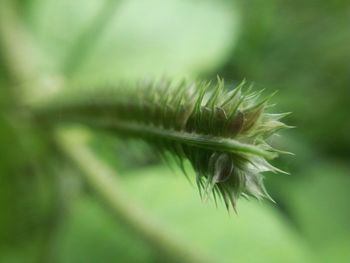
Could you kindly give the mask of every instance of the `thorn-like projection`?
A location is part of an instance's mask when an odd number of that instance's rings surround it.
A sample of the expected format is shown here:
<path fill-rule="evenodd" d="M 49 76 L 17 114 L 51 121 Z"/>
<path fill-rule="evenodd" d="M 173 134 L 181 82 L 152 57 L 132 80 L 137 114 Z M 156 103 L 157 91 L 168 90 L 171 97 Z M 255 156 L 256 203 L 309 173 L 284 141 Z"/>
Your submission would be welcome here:
<path fill-rule="evenodd" d="M 162 156 L 170 152 L 187 176 L 183 161 L 188 160 L 196 172 L 196 183 L 201 197 L 207 200 L 212 194 L 215 202 L 221 198 L 227 208 L 231 207 L 235 209 L 239 196 L 272 199 L 267 192 L 263 184 L 263 172 L 286 173 L 267 162 L 280 154 L 288 153 L 273 148 L 265 141 L 281 129 L 290 128 L 280 120 L 290 113 L 269 113 L 270 107 L 269 102 L 275 93 L 261 99 L 263 91 L 254 91 L 251 85 L 247 87 L 245 80 L 235 88 L 230 90 L 225 85 L 224 81 L 218 77 L 217 83 L 205 82 L 186 82 L 172 83 L 164 79 L 157 82 L 140 82 L 136 85 L 122 84 L 115 86 L 98 87 L 89 91 L 76 89 L 65 92 L 61 96 L 37 105 L 36 110 L 38 117 L 49 121 L 53 119 L 58 120 L 53 115 L 57 114 L 62 121 L 80 122 L 95 128 L 105 129 L 118 136 L 145 140 Z"/>

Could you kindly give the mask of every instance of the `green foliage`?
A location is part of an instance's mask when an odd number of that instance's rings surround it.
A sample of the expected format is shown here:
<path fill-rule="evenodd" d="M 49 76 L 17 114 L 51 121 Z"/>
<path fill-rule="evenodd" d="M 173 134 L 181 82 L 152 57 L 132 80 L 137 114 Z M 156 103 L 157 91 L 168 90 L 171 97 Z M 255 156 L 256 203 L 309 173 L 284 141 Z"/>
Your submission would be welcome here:
<path fill-rule="evenodd" d="M 102 0 L 78 0 L 74 1 L 66 0 L 57 1 L 53 0 L 31 0 L 29 7 L 24 10 L 26 23 L 43 51 L 48 56 L 53 67 L 66 73 L 74 84 L 87 86 L 98 85 L 106 81 L 114 83 L 126 78 L 132 80 L 149 76 L 158 77 L 163 75 L 179 77 L 197 75 L 205 71 L 212 71 L 225 60 L 237 36 L 239 17 L 237 10 L 232 5 L 220 1 L 216 2 L 208 1 L 148 0 L 144 1 Z M 69 72 L 70 66 L 73 71 Z"/>
<path fill-rule="evenodd" d="M 241 35 L 234 50 L 222 68 L 223 76 L 236 79 L 247 78 L 255 81 L 259 87 L 267 87 L 279 90 L 278 98 L 281 109 L 293 109 L 293 113 L 290 117 L 290 121 L 298 127 L 302 127 L 303 135 L 310 142 L 325 151 L 331 151 L 336 154 L 349 156 L 350 152 L 350 125 L 346 120 L 349 110 L 348 103 L 350 95 L 349 88 L 350 76 L 349 72 L 350 62 L 350 34 L 348 27 L 350 14 L 348 1 L 344 0 L 334 1 L 284 1 L 268 0 L 264 1 L 256 0 L 243 1 L 239 0 L 242 13 L 242 28 Z M 312 108 L 315 101 L 321 106 Z M 217 75 L 217 71 L 213 71 L 213 75 Z"/>
<path fill-rule="evenodd" d="M 349 174 L 350 124 L 348 120 L 350 41 L 348 0 L 325 1 L 227 0 L 192 1 L 184 0 L 75 0 L 0 0 L 0 262 L 55 262 L 60 263 L 93 261 L 114 262 L 203 262 L 205 258 L 210 262 L 349 262 Z M 182 94 L 175 91 L 181 83 L 174 81 L 180 79 L 214 79 L 217 73 L 230 83 L 245 78 L 255 82 L 256 89 L 280 90 L 273 100 L 279 103 L 276 112 L 293 111 L 285 120 L 299 129 L 286 132 L 283 137 L 273 136 L 266 139 L 270 145 L 296 153 L 296 158 L 282 155 L 273 164 L 290 172 L 293 176 L 265 176 L 264 183 L 277 203 L 240 200 L 237 205 L 238 215 L 228 215 L 224 209 L 216 209 L 213 202 L 200 202 L 194 187 L 185 181 L 180 169 L 182 163 L 189 178 L 195 178 L 196 174 L 189 167 L 191 162 L 202 182 L 202 195 L 206 198 L 215 181 L 226 178 L 215 174 L 215 168 L 222 172 L 238 161 L 237 155 L 246 157 L 240 164 L 247 173 L 247 162 L 262 153 L 267 157 L 276 153 L 243 131 L 242 112 L 230 120 L 217 99 L 213 108 L 205 105 L 219 84 L 213 83 L 207 87 L 198 112 L 193 105 L 201 97 L 190 92 L 209 83 L 194 83 L 182 101 L 194 108 L 191 113 L 197 121 L 188 118 L 182 126 L 174 119 L 186 120 L 173 104 Z M 70 132 L 62 121 L 85 123 L 93 133 L 84 129 L 66 140 L 64 152 L 55 131 Z M 22 107 L 23 99 L 32 101 L 38 94 L 43 101 L 48 100 L 40 119 L 33 119 L 32 108 Z M 172 82 L 139 83 L 147 92 L 123 82 L 135 83 L 135 79 L 157 79 L 166 75 Z M 162 157 L 174 157 L 179 165 L 172 166 L 173 172 L 160 164 L 153 152 L 159 152 Z M 226 124 L 234 122 L 241 129 L 230 137 Z M 66 89 L 63 97 L 52 100 L 45 95 Z M 218 184 L 233 186 L 238 185 L 229 179 L 215 183 L 214 192 Z M 265 114 L 272 118 L 268 104 L 256 124 L 261 123 Z M 223 88 L 221 97 L 234 91 L 232 85 Z M 94 139 L 79 144 L 80 134 Z M 252 92 L 242 88 L 242 99 Z M 255 154 L 242 152 L 242 144 Z M 98 184 L 88 183 L 88 175 Z M 139 213 L 129 213 L 135 205 Z M 125 107 L 112 108 L 121 102 Z M 130 100 L 127 107 L 122 96 Z M 188 137 L 197 143 L 189 145 Z M 264 99 L 258 99 L 252 105 L 258 104 Z M 195 256 L 182 259 L 185 254 Z M 221 149 L 229 142 L 230 148 Z M 145 116 L 152 121 L 143 122 Z M 77 101 L 83 106 L 78 110 Z M 216 139 L 224 140 L 215 144 Z"/>
<path fill-rule="evenodd" d="M 235 260 L 240 262 L 259 263 L 267 261 L 273 263 L 308 263 L 319 262 L 305 244 L 303 239 L 278 211 L 275 206 L 270 206 L 268 202 L 256 202 L 243 200 L 238 203 L 239 215 L 229 215 L 222 209 L 217 209 L 214 204 L 206 202 L 201 203 L 194 190 L 182 177 L 181 170 L 173 171 L 166 167 L 159 165 L 154 167 L 144 168 L 124 174 L 123 185 L 127 191 L 133 193 L 129 201 L 141 205 L 154 215 L 158 228 L 169 236 L 173 236 L 179 239 L 182 245 L 199 254 L 204 255 L 212 262 L 225 263 Z M 159 250 L 146 244 L 139 237 L 129 230 L 120 222 L 116 225 L 114 219 L 100 207 L 97 201 L 88 196 L 83 196 L 77 200 L 73 200 L 71 212 L 64 223 L 54 246 L 54 251 L 58 252 L 57 261 L 67 263 L 93 261 L 105 256 L 109 262 L 119 261 L 134 262 L 174 262 L 169 258 L 159 258 Z M 155 194 L 149 194 L 152 188 Z M 259 218 L 259 224 L 255 223 Z M 272 250 L 270 244 L 274 245 Z"/>
<path fill-rule="evenodd" d="M 57 204 L 57 185 L 51 170 L 48 169 L 49 165 L 49 156 L 45 157 L 47 150 L 40 139 L 36 136 L 40 133 L 22 118 L 20 123 L 13 115 L 5 115 L 4 112 L 0 112 L 0 143 L 1 147 L 0 164 L 0 206 L 1 210 L 0 223 L 0 262 L 36 262 L 36 258 L 41 257 L 41 250 L 45 245 L 46 239 L 51 231 L 53 221 L 56 214 Z"/>
<path fill-rule="evenodd" d="M 141 171 L 133 171 L 123 180 L 128 190 L 134 193 L 133 199 L 156 215 L 161 229 L 165 229 L 169 234 L 179 236 L 187 246 L 194 246 L 194 250 L 209 257 L 212 262 L 230 262 L 234 261 L 255 263 L 266 262 L 286 262 L 307 263 L 318 262 L 318 260 L 294 227 L 286 221 L 283 214 L 278 213 L 275 205 L 270 202 L 255 202 L 251 200 L 242 200 L 237 204 L 238 215 L 227 215 L 226 211 L 216 208 L 214 204 L 206 202 L 198 203 L 198 197 L 193 191 L 193 187 L 180 178 L 182 172 L 177 169 L 175 177 L 170 169 L 160 166 L 142 169 L 143 178 L 135 177 Z M 158 199 L 157 195 L 150 195 L 144 185 L 157 190 L 157 194 L 163 197 Z"/>
<path fill-rule="evenodd" d="M 131 262 L 129 263 L 154 262 L 156 258 L 155 254 L 147 243 L 129 230 L 123 226 L 122 222 L 118 221 L 101 207 L 97 201 L 89 196 L 83 195 L 78 198 L 73 200 L 71 209 L 64 221 L 59 227 L 58 235 L 53 245 L 53 253 L 57 256 L 51 262 L 79 263 L 96 262 L 103 258 L 107 258 L 109 262 Z M 97 247 L 96 244 L 103 244 Z"/>

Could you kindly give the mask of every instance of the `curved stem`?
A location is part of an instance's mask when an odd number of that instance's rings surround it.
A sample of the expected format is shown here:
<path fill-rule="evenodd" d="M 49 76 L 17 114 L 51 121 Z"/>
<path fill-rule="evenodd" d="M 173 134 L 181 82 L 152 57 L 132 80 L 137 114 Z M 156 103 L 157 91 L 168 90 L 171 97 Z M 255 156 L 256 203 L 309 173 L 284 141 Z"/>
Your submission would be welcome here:
<path fill-rule="evenodd" d="M 150 125 L 136 123 L 123 121 L 96 119 L 92 121 L 82 119 L 81 122 L 93 127 L 96 127 L 100 128 L 128 134 L 129 136 L 133 135 L 140 138 L 143 137 L 157 138 L 186 144 L 201 148 L 213 150 L 224 151 L 241 154 L 260 156 L 268 159 L 272 159 L 276 157 L 276 153 L 262 149 L 254 145 L 240 142 L 234 139 L 209 135 L 195 133 L 195 132 L 190 133 L 185 131 L 177 131 L 173 129 L 167 129 Z"/>
<path fill-rule="evenodd" d="M 114 171 L 104 163 L 96 158 L 94 154 L 89 148 L 86 143 L 86 137 L 82 136 L 81 130 L 62 130 L 57 132 L 56 138 L 59 146 L 65 155 L 69 157 L 81 172 L 83 178 L 93 190 L 109 211 L 120 219 L 134 231 L 144 237 L 148 243 L 158 250 L 163 255 L 174 259 L 178 262 L 198 263 L 209 262 L 206 256 L 200 255 L 188 244 L 184 244 L 184 240 L 178 240 L 162 229 L 152 220 L 138 207 L 131 201 L 129 195 L 125 195 Z"/>

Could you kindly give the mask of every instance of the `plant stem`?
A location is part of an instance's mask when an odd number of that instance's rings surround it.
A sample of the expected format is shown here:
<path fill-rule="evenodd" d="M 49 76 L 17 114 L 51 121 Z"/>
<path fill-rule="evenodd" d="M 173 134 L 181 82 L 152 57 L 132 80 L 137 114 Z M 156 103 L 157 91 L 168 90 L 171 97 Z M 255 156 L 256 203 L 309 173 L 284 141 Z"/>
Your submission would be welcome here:
<path fill-rule="evenodd" d="M 220 137 L 209 135 L 185 132 L 186 131 L 177 131 L 173 129 L 167 129 L 150 125 L 136 123 L 123 121 L 115 121 L 93 119 L 93 121 L 86 121 L 82 120 L 81 122 L 90 126 L 128 134 L 129 136 L 134 135 L 139 138 L 144 137 L 163 139 L 175 142 L 183 143 L 189 145 L 210 150 L 225 151 L 232 153 L 260 156 L 268 159 L 272 159 L 276 157 L 276 153 L 271 152 L 260 148 L 254 145 L 240 142 L 240 141 L 230 138 Z"/>
<path fill-rule="evenodd" d="M 207 257 L 197 254 L 195 249 L 174 237 L 165 229 L 163 230 L 153 221 L 138 207 L 130 200 L 129 196 L 124 194 L 121 184 L 117 179 L 115 172 L 107 165 L 95 157 L 94 153 L 90 150 L 86 143 L 86 137 L 82 136 L 81 130 L 62 130 L 57 133 L 56 137 L 59 146 L 66 156 L 68 156 L 79 169 L 84 179 L 110 212 L 127 225 L 134 231 L 146 239 L 145 240 L 155 248 L 158 249 L 160 254 L 174 259 L 178 262 L 186 262 L 190 263 L 201 262 L 208 262 Z"/>

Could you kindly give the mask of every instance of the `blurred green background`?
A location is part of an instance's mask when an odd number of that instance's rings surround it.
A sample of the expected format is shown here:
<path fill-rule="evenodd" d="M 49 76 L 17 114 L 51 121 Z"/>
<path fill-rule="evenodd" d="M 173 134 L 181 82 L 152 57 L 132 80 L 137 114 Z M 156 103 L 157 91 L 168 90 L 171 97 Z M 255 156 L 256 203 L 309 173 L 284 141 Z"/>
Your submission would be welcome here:
<path fill-rule="evenodd" d="M 181 246 L 204 256 L 211 262 L 350 262 L 350 74 L 350 2 L 346 0 L 279 1 L 275 0 L 202 0 L 103 0 L 28 0 L 4 1 L 0 5 L 0 161 L 0 262 L 52 262 L 56 263 L 117 262 L 171 262 L 175 260 L 166 257 L 108 211 L 82 181 L 71 165 L 58 153 L 44 130 L 31 123 L 24 112 L 17 108 L 17 100 L 21 95 L 15 87 L 24 85 L 38 92 L 31 79 L 19 79 L 11 73 L 12 68 L 35 64 L 48 90 L 53 85 L 48 76 L 63 76 L 71 87 L 82 86 L 91 87 L 105 83 L 158 77 L 214 79 L 219 74 L 228 83 L 238 83 L 244 78 L 255 83 L 257 89 L 265 88 L 268 92 L 279 91 L 272 101 L 278 103 L 274 110 L 293 112 L 285 121 L 298 128 L 281 133 L 281 138 L 275 138 L 272 144 L 297 154 L 293 157 L 283 156 L 273 164 L 290 172 L 291 176 L 266 174 L 267 188 L 277 203 L 240 200 L 237 214 L 228 215 L 222 204 L 217 209 L 212 202 L 202 202 L 195 187 L 186 180 L 176 166 L 169 167 L 158 160 L 144 144 L 137 142 L 125 143 L 104 134 L 96 134 L 91 141 L 91 147 L 99 157 L 118 171 L 130 200 L 142 208 L 164 234 L 175 238 Z M 35 53 L 30 50 L 17 31 L 18 23 L 35 45 Z M 12 64 L 9 49 L 13 50 L 19 60 Z"/>

